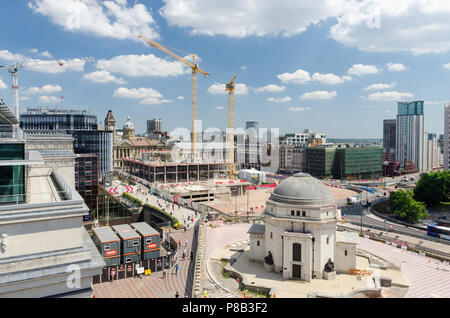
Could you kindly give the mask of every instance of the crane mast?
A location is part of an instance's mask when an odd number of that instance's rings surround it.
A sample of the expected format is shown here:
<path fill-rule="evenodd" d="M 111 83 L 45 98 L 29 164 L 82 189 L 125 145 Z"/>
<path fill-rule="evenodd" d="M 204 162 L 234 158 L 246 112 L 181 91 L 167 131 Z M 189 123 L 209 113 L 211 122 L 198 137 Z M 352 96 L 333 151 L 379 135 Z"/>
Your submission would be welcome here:
<path fill-rule="evenodd" d="M 145 41 L 151 46 L 157 48 L 162 51 L 188 66 L 192 69 L 192 118 L 191 141 L 191 160 L 194 161 L 195 159 L 195 153 L 196 149 L 195 146 L 197 138 L 197 134 L 195 126 L 195 123 L 197 115 L 197 72 L 199 72 L 206 77 L 210 74 L 198 68 L 198 66 L 195 62 L 195 56 L 193 53 L 193 64 L 183 58 L 172 52 L 160 44 L 154 41 L 149 39 L 142 35 L 140 35 L 137 37 Z"/>
<path fill-rule="evenodd" d="M 228 99 L 229 103 L 228 112 L 228 120 L 227 143 L 227 149 L 228 157 L 227 155 L 228 167 L 228 176 L 231 180 L 234 176 L 234 87 L 234 81 L 237 75 L 234 75 L 229 83 L 226 84 L 225 91 L 229 93 Z"/>

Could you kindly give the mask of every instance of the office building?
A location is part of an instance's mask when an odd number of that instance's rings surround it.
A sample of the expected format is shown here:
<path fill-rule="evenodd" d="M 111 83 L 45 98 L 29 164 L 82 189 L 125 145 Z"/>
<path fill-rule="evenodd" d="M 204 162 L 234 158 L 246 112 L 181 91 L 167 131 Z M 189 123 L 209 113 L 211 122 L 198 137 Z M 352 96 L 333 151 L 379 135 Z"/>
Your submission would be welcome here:
<path fill-rule="evenodd" d="M 97 202 L 99 179 L 99 163 L 98 156 L 94 154 L 76 154 L 75 169 L 75 177 L 76 183 L 75 185 L 76 189 L 83 198 L 86 204 L 91 211 L 97 211 Z M 93 218 L 91 213 L 87 216 L 84 217 L 85 221 L 89 221 Z"/>
<path fill-rule="evenodd" d="M 449 103 L 445 106 L 444 121 L 444 135 L 442 145 L 443 143 L 443 150 L 444 154 L 443 161 L 443 165 L 445 170 L 450 170 L 450 103 Z"/>
<path fill-rule="evenodd" d="M 423 154 L 424 144 L 424 101 L 413 101 L 411 102 L 398 102 L 398 111 L 396 125 L 396 161 L 401 162 L 405 162 L 409 161 L 414 163 L 417 169 L 423 172 L 424 168 Z"/>
<path fill-rule="evenodd" d="M 113 170 L 113 132 L 106 130 L 98 130 L 97 117 L 93 115 L 87 110 L 82 108 L 78 109 L 56 108 L 38 107 L 36 108 L 28 108 L 26 113 L 20 114 L 20 124 L 25 133 L 29 135 L 34 134 L 43 134 L 51 132 L 55 132 L 69 134 L 74 137 L 74 148 L 75 154 L 86 154 L 90 153 L 95 154 L 99 157 L 99 174 L 103 177 L 105 176 L 110 177 Z"/>
<path fill-rule="evenodd" d="M 147 120 L 147 133 L 150 134 L 156 132 L 162 132 L 162 123 L 161 119 L 150 119 L 152 120 Z"/>
<path fill-rule="evenodd" d="M 248 135 L 252 137 L 257 139 L 258 137 L 258 122 L 254 121 L 246 121 L 246 124 L 245 129 Z"/>
<path fill-rule="evenodd" d="M 385 161 L 390 162 L 395 161 L 396 139 L 396 119 L 388 119 L 383 121 L 383 161 Z"/>

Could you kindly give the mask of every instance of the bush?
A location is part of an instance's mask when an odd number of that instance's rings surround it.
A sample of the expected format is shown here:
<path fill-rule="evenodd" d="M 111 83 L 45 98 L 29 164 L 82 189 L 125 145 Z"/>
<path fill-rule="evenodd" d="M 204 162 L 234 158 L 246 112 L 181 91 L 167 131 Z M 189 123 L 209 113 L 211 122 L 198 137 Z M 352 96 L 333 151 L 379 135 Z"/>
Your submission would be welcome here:
<path fill-rule="evenodd" d="M 425 205 L 421 202 L 414 200 L 414 195 L 412 191 L 408 190 L 399 190 L 391 193 L 389 200 L 389 207 L 393 212 L 399 219 L 403 219 L 414 223 L 419 221 L 428 216 L 428 213 L 426 212 Z"/>
<path fill-rule="evenodd" d="M 423 202 L 429 207 L 438 205 L 442 202 L 447 202 L 450 189 L 450 175 L 449 171 L 440 171 L 427 173 L 422 174 L 414 190 L 414 196 L 416 200 Z"/>
<path fill-rule="evenodd" d="M 162 210 L 147 203 L 144 203 L 139 199 L 124 191 L 123 196 L 132 202 L 138 204 L 142 206 L 146 206 L 158 212 L 163 214 L 168 217 L 171 221 L 171 225 L 176 229 L 179 229 L 183 227 L 179 222 L 179 220 L 168 213 Z"/>

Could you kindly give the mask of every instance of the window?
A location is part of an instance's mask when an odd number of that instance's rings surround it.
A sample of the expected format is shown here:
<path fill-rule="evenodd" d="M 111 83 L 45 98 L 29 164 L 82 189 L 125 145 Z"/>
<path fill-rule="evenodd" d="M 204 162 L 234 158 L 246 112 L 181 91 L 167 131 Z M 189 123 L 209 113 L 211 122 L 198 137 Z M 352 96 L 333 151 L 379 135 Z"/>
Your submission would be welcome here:
<path fill-rule="evenodd" d="M 105 244 L 104 247 L 104 251 L 109 251 L 111 248 L 110 244 Z"/>
<path fill-rule="evenodd" d="M 293 261 L 301 261 L 301 244 L 297 243 L 294 243 L 293 246 Z"/>
<path fill-rule="evenodd" d="M 328 210 L 326 213 L 326 216 L 330 215 L 329 214 Z"/>
<path fill-rule="evenodd" d="M 257 244 L 257 246 L 260 246 L 260 241 L 258 239 Z"/>
<path fill-rule="evenodd" d="M 273 233 L 271 231 L 270 236 L 271 240 L 273 237 Z"/>
<path fill-rule="evenodd" d="M 300 211 L 297 211 L 297 216 L 300 216 Z"/>
<path fill-rule="evenodd" d="M 302 216 L 305 217 L 306 216 L 306 212 L 304 211 L 302 211 Z"/>
<path fill-rule="evenodd" d="M 291 216 L 294 216 L 295 215 L 295 211 L 293 210 L 291 210 Z"/>
<path fill-rule="evenodd" d="M 126 257 L 125 259 L 125 263 L 130 263 L 132 259 L 130 258 L 132 257 Z"/>
<path fill-rule="evenodd" d="M 348 254 L 347 250 L 345 250 L 345 256 L 349 255 Z"/>
<path fill-rule="evenodd" d="M 326 244 L 329 244 L 329 237 L 327 237 L 326 240 Z"/>
<path fill-rule="evenodd" d="M 147 236 L 146 241 L 147 244 L 152 243 L 152 237 L 148 237 Z"/>
<path fill-rule="evenodd" d="M 132 243 L 133 248 L 134 247 L 139 246 L 139 240 L 133 240 Z"/>

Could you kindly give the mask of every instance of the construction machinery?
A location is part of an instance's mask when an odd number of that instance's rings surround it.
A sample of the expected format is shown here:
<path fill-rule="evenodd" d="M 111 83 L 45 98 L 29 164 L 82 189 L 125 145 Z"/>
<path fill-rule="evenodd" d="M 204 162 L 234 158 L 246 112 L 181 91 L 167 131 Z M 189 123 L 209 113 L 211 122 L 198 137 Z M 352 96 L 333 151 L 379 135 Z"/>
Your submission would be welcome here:
<path fill-rule="evenodd" d="M 234 176 L 234 87 L 234 81 L 237 75 L 234 75 L 229 83 L 226 84 L 225 91 L 229 93 L 228 121 L 227 138 L 226 136 L 227 141 L 228 165 L 228 176 L 231 180 Z"/>
<path fill-rule="evenodd" d="M 191 142 L 191 157 L 193 162 L 195 158 L 195 147 L 197 134 L 195 127 L 195 123 L 197 115 L 197 72 L 199 72 L 206 77 L 210 74 L 198 68 L 198 66 L 195 62 L 195 54 L 192 54 L 193 61 L 192 63 L 181 57 L 177 55 L 160 44 L 154 41 L 149 39 L 142 35 L 140 35 L 137 37 L 145 41 L 151 46 L 157 48 L 162 51 L 190 67 L 192 71 L 192 119 Z"/>
<path fill-rule="evenodd" d="M 6 69 L 12 76 L 12 110 L 17 119 L 19 120 L 19 92 L 18 77 L 18 73 L 19 69 L 35 67 L 49 65 L 54 65 L 58 64 L 60 66 L 64 66 L 66 62 L 62 60 L 59 61 L 54 60 L 50 61 L 37 61 L 21 62 L 17 62 L 13 64 L 7 65 L 0 65 L 0 69 Z M 70 63 L 74 63 L 94 61 L 94 58 L 78 58 L 74 61 L 70 61 Z"/>

